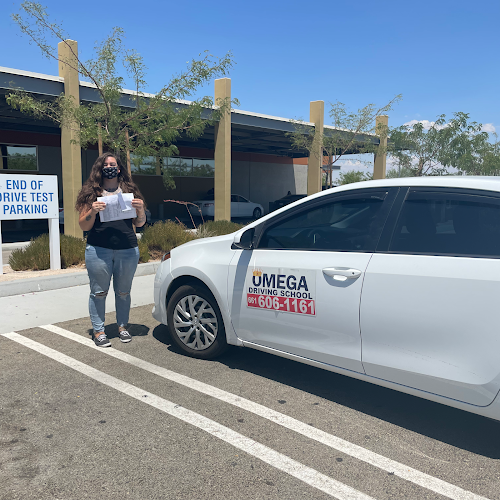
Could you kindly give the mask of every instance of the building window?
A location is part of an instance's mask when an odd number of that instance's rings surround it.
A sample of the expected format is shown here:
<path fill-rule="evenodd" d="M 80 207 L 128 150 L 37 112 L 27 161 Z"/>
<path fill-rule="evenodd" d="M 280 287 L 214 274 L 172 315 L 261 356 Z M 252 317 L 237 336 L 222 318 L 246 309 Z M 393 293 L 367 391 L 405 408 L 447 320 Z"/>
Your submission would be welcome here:
<path fill-rule="evenodd" d="M 213 159 L 204 159 L 181 157 L 172 157 L 160 159 L 152 156 L 146 157 L 142 157 L 131 155 L 131 172 L 135 175 L 158 175 L 161 171 L 159 167 L 161 161 L 168 170 L 172 177 L 204 177 L 213 178 L 215 166 Z"/>
<path fill-rule="evenodd" d="M 182 158 L 180 157 L 172 157 L 164 159 L 167 163 L 167 167 L 170 173 L 173 177 L 177 176 L 200 177 L 214 177 L 215 164 L 213 159 Z"/>
<path fill-rule="evenodd" d="M 131 173 L 138 175 L 157 175 L 157 170 L 156 166 L 159 159 L 153 156 L 141 157 L 131 154 Z"/>
<path fill-rule="evenodd" d="M 0 168 L 5 170 L 26 171 L 38 171 L 37 156 L 37 146 L 30 146 L 10 145 L 0 144 L 0 151 L 1 157 Z"/>

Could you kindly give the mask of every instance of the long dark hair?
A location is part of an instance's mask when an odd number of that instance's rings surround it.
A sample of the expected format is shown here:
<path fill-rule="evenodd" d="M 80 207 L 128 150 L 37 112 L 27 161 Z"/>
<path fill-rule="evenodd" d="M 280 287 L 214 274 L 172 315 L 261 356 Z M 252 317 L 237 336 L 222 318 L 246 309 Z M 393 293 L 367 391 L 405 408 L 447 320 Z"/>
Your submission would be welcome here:
<path fill-rule="evenodd" d="M 85 208 L 90 207 L 97 197 L 102 195 L 103 190 L 102 183 L 102 170 L 105 160 L 109 157 L 114 157 L 119 168 L 118 180 L 119 186 L 124 193 L 133 193 L 134 198 L 141 198 L 144 202 L 144 198 L 136 184 L 132 180 L 127 168 L 124 168 L 120 158 L 116 155 L 109 152 L 105 152 L 96 159 L 91 170 L 89 178 L 82 187 L 78 195 L 75 208 L 79 212 Z"/>

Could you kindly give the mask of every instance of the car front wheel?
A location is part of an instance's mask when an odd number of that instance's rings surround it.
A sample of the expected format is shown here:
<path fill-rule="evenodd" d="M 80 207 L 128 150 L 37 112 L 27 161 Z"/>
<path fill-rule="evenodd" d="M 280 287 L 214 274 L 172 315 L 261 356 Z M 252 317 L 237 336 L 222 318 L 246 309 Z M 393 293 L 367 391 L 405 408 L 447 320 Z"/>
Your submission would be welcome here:
<path fill-rule="evenodd" d="M 172 341 L 183 352 L 193 357 L 205 359 L 212 359 L 222 354 L 227 348 L 227 344 L 224 326 L 221 314 L 216 301 L 212 294 L 204 287 L 197 285 L 183 285 L 172 294 L 167 307 L 167 316 L 168 326 Z"/>
<path fill-rule="evenodd" d="M 253 214 L 254 219 L 257 219 L 261 217 L 262 215 L 262 210 L 258 207 L 254 209 Z"/>

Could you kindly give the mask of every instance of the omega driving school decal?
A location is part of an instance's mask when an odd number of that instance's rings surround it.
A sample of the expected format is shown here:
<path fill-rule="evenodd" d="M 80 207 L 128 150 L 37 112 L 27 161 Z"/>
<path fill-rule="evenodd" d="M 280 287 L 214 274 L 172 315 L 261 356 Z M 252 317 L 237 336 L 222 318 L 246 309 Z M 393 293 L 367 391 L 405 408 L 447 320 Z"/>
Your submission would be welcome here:
<path fill-rule="evenodd" d="M 268 309 L 283 312 L 315 316 L 315 272 L 309 270 L 265 268 L 265 269 L 254 268 L 248 270 L 246 283 L 247 297 L 247 306 L 253 308 Z"/>

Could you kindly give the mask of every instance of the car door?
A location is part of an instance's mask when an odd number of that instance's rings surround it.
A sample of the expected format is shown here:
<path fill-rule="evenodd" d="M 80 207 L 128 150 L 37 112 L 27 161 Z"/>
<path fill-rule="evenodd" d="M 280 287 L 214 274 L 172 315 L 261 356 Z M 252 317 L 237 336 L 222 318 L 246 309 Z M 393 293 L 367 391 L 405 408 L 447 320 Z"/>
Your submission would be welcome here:
<path fill-rule="evenodd" d="M 240 217 L 252 217 L 255 204 L 251 203 L 246 199 L 238 194 L 238 203 L 239 205 Z"/>
<path fill-rule="evenodd" d="M 380 244 L 387 238 L 388 244 L 386 251 L 374 254 L 366 271 L 361 302 L 362 361 L 367 374 L 445 397 L 480 406 L 490 405 L 500 388 L 500 308 L 498 304 L 500 296 L 500 198 L 496 194 L 485 191 L 413 188 L 408 191 L 395 225 L 392 238 L 385 231 Z"/>
<path fill-rule="evenodd" d="M 393 191 L 366 189 L 340 193 L 307 202 L 282 213 L 271 219 L 259 229 L 254 250 L 238 250 L 230 265 L 229 280 L 231 317 L 238 337 L 247 342 L 352 370 L 362 372 L 359 321 L 359 302 L 364 273 L 376 245 L 393 197 Z"/>
<path fill-rule="evenodd" d="M 238 195 L 231 195 L 231 217 L 239 217 L 241 216 L 240 209 L 240 204 L 238 199 Z"/>

